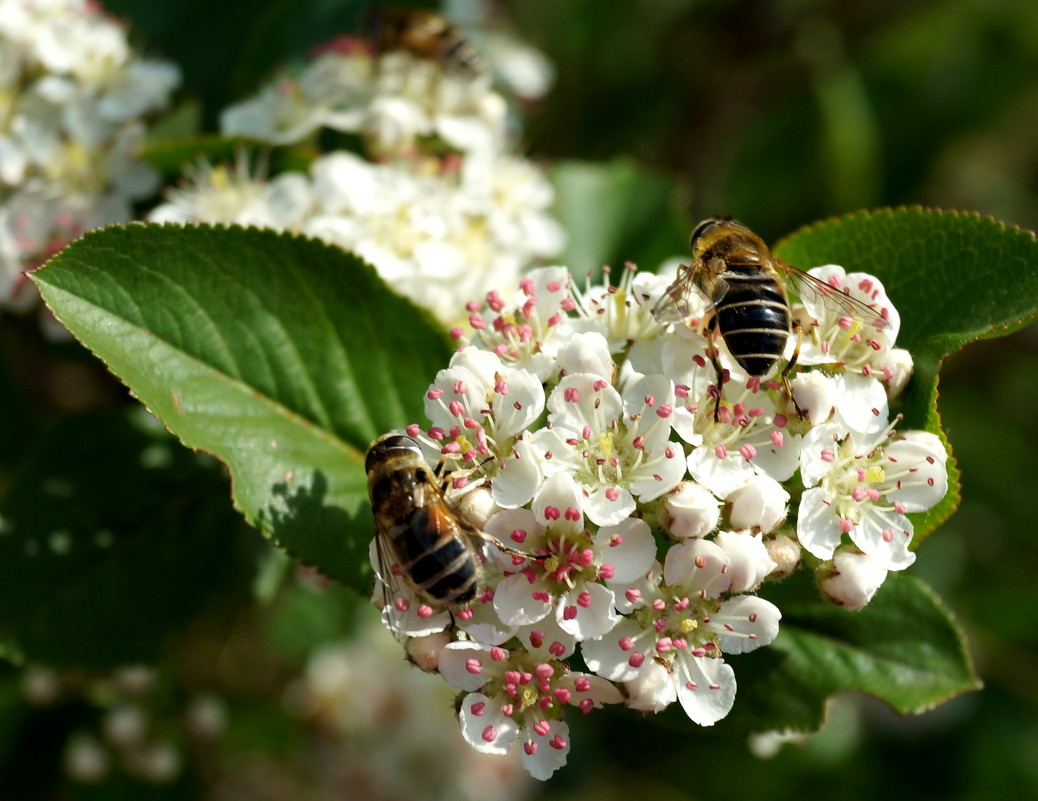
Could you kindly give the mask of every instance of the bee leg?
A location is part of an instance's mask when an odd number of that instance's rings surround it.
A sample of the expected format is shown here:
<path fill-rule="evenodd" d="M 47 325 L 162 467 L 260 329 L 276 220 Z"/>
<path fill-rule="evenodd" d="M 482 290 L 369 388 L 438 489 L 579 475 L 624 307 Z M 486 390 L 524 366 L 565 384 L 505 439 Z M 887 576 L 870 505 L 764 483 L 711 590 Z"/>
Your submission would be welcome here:
<path fill-rule="evenodd" d="M 793 331 L 796 335 L 797 339 L 792 356 L 783 370 L 781 374 L 781 380 L 785 394 L 792 403 L 797 414 L 801 420 L 807 419 L 807 415 L 797 402 L 792 393 L 791 387 L 788 376 L 794 368 L 798 360 L 800 348 L 802 343 L 803 333 L 799 321 L 793 320 L 792 325 Z"/>
<path fill-rule="evenodd" d="M 710 358 L 715 370 L 716 378 L 716 396 L 713 416 L 715 423 L 720 422 L 719 417 L 720 404 L 723 392 L 724 375 L 724 371 L 720 364 L 719 357 L 719 352 L 716 343 L 714 332 L 716 325 L 716 315 L 712 315 L 708 323 L 706 329 L 706 333 L 710 348 Z"/>
<path fill-rule="evenodd" d="M 472 528 L 471 532 L 481 539 L 491 544 L 506 554 L 533 560 L 543 560 L 548 558 L 548 554 L 538 555 L 509 546 L 496 538 L 480 530 Z"/>

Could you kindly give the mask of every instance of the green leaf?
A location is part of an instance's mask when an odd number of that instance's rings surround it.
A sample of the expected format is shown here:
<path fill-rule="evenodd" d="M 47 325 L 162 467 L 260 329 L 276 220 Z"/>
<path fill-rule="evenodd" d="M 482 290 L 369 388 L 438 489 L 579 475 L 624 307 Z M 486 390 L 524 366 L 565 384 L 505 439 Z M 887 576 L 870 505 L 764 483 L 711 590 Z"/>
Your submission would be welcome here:
<path fill-rule="evenodd" d="M 824 718 L 826 699 L 836 694 L 852 691 L 866 693 L 886 702 L 900 714 L 920 714 L 963 692 L 982 686 L 974 671 L 962 633 L 951 614 L 926 584 L 908 575 L 891 573 L 871 604 L 855 614 L 820 601 L 806 576 L 800 575 L 778 586 L 779 594 L 804 596 L 803 601 L 784 600 L 778 603 L 783 613 L 779 636 L 768 648 L 729 658 L 739 683 L 734 710 L 719 726 L 745 731 L 793 730 L 806 732 L 818 729 Z"/>
<path fill-rule="evenodd" d="M 334 578 L 365 592 L 370 572 L 367 553 L 371 527 L 363 462 L 368 443 L 379 434 L 418 419 L 429 380 L 451 355 L 447 338 L 421 310 L 388 290 L 368 265 L 336 248 L 312 240 L 255 229 L 129 225 L 87 234 L 32 275 L 54 315 L 82 342 L 96 353 L 150 410 L 189 447 L 211 452 L 230 467 L 235 506 L 285 551 Z"/>
<path fill-rule="evenodd" d="M 852 271 L 864 271 L 879 277 L 902 318 L 897 344 L 913 353 L 914 374 L 903 399 L 904 427 L 922 428 L 939 434 L 948 446 L 937 411 L 938 375 L 944 357 L 978 338 L 1003 336 L 1029 323 L 1038 311 L 1038 242 L 1032 233 L 1009 227 L 993 219 L 970 214 L 913 208 L 859 213 L 809 226 L 784 239 L 775 249 L 776 255 L 803 270 L 832 262 Z M 959 473 L 954 457 L 948 460 L 949 491 L 944 500 L 926 513 L 912 516 L 916 529 L 915 545 L 951 515 L 960 503 Z"/>
<path fill-rule="evenodd" d="M 226 479 L 216 463 L 185 451 L 143 410 L 134 409 L 132 422 L 125 414 L 107 413 L 71 418 L 57 425 L 37 442 L 33 454 L 21 464 L 0 504 L 0 636 L 21 661 L 36 661 L 64 667 L 105 670 L 127 662 L 156 659 L 164 642 L 218 593 L 247 583 L 248 561 L 259 542 L 225 501 Z"/>
<path fill-rule="evenodd" d="M 568 235 L 567 249 L 558 262 L 567 265 L 574 275 L 579 277 L 589 271 L 596 273 L 606 264 L 618 267 L 629 260 L 644 268 L 655 270 L 664 259 L 681 255 L 691 227 L 680 212 L 680 187 L 669 178 L 648 171 L 625 158 L 603 164 L 569 161 L 558 162 L 552 167 L 551 176 L 556 192 L 556 213 Z"/>

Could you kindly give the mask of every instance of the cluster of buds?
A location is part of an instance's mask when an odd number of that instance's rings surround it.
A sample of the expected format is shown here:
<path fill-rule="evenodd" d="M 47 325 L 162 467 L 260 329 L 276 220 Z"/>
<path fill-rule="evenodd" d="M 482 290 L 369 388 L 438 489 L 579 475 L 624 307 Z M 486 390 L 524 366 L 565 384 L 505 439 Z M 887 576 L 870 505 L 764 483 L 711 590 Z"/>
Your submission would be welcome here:
<path fill-rule="evenodd" d="M 375 595 L 387 626 L 406 641 L 411 659 L 463 692 L 458 712 L 465 739 L 480 752 L 500 753 L 519 740 L 526 770 L 542 780 L 563 764 L 570 746 L 565 714 L 617 703 L 656 712 L 677 701 L 691 720 L 706 727 L 726 717 L 736 700 L 736 679 L 728 658 L 770 644 L 778 634 L 781 610 L 757 591 L 803 564 L 814 569 L 823 595 L 851 610 L 867 605 L 887 574 L 912 564 L 912 524 L 906 514 L 930 508 L 947 492 L 946 451 L 938 437 L 922 431 L 897 432 L 887 410 L 911 372 L 911 357 L 894 346 L 900 322 L 878 279 L 829 266 L 811 271 L 816 278 L 882 313 L 883 330 L 868 331 L 814 303 L 793 306 L 806 334 L 791 390 L 803 418 L 778 381 L 746 376 L 717 341 L 726 376 L 718 412 L 712 344 L 693 323 L 661 326 L 650 313 L 671 282 L 669 276 L 638 273 L 630 264 L 617 285 L 575 287 L 565 267 L 542 268 L 527 275 L 510 301 L 494 290 L 469 307 L 468 325 L 452 331 L 460 346 L 425 394 L 426 424 L 411 424 L 405 433 L 421 445 L 428 461 L 465 474 L 446 494 L 451 507 L 489 542 L 476 599 L 459 608 L 439 606 L 401 582 L 399 566 L 383 565 Z M 578 649 L 588 674 L 568 664 Z"/>

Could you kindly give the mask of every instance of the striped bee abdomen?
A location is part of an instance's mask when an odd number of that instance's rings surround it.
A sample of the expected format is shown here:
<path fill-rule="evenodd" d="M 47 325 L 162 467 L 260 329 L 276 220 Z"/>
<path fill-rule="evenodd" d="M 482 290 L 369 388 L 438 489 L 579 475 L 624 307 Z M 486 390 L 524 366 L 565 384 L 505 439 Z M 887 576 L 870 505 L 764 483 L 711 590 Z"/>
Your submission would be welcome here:
<path fill-rule="evenodd" d="M 790 332 L 791 320 L 788 302 L 777 279 L 755 266 L 749 270 L 730 269 L 722 275 L 730 288 L 715 305 L 716 325 L 732 356 L 750 376 L 764 377 L 771 372 L 783 353 Z"/>
<path fill-rule="evenodd" d="M 431 506 L 415 510 L 407 525 L 391 533 L 394 548 L 406 575 L 415 590 L 439 602 L 450 604 L 465 604 L 474 599 L 478 582 L 477 558 L 468 539 L 461 534 L 453 520 L 446 518 L 441 507 Z"/>

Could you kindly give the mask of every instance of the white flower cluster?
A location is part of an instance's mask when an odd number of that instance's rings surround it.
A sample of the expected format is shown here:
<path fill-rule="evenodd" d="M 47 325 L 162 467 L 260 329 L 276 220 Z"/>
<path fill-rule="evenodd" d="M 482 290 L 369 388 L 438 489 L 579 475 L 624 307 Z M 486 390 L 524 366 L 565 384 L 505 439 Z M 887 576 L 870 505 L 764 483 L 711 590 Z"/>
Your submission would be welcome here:
<path fill-rule="evenodd" d="M 226 711 L 220 698 L 205 694 L 194 695 L 177 712 L 184 729 L 173 734 L 163 719 L 166 703 L 159 689 L 160 678 L 151 668 L 141 665 L 127 665 L 109 674 L 90 676 L 61 673 L 41 665 L 29 665 L 22 675 L 22 692 L 27 702 L 36 707 L 59 706 L 65 704 L 92 708 L 96 722 L 86 719 L 68 736 L 63 749 L 64 772 L 74 782 L 86 785 L 98 785 L 115 778 L 129 776 L 155 785 L 168 784 L 177 780 L 183 769 L 185 735 L 210 743 L 222 734 L 226 720 Z"/>
<path fill-rule="evenodd" d="M 649 313 L 670 279 L 628 269 L 617 286 L 576 288 L 562 266 L 532 271 L 512 301 L 491 290 L 483 303 L 471 303 L 468 329 L 454 329 L 460 348 L 425 394 L 426 425 L 412 424 L 405 432 L 425 449 L 427 461 L 458 471 L 446 498 L 454 512 L 507 550 L 488 545 L 477 598 L 460 609 L 439 606 L 399 581 L 399 566 L 383 565 L 388 581 L 374 593 L 388 627 L 408 640 L 411 658 L 465 693 L 458 707 L 463 735 L 480 752 L 503 753 L 518 739 L 528 772 L 543 780 L 564 763 L 570 746 L 563 710 L 572 706 L 584 713 L 609 702 L 657 712 L 676 700 L 693 722 L 707 727 L 728 715 L 736 696 L 736 677 L 726 658 L 770 644 L 779 632 L 780 609 L 755 593 L 763 582 L 787 575 L 808 552 L 823 594 L 850 609 L 866 605 L 887 573 L 911 565 L 912 525 L 905 513 L 926 510 L 946 494 L 946 451 L 936 436 L 923 432 L 897 433 L 887 418 L 888 394 L 903 388 L 912 360 L 894 345 L 900 322 L 877 279 L 828 266 L 812 272 L 822 280 L 883 312 L 890 325 L 878 332 L 820 306 L 796 307 L 807 332 L 793 391 L 809 418 L 799 419 L 777 381 L 748 378 L 722 350 L 721 361 L 730 373 L 715 422 L 715 376 L 706 340 L 689 325 L 661 327 Z M 578 650 L 593 675 L 571 669 L 567 661 Z M 792 496 L 800 497 L 794 520 L 787 519 Z"/>
<path fill-rule="evenodd" d="M 282 77 L 222 116 L 223 133 L 275 145 L 298 142 L 323 128 L 362 136 L 365 156 L 336 150 L 314 161 L 308 174 L 288 171 L 270 180 L 241 161 L 235 168 L 204 166 L 187 175 L 186 185 L 169 193 L 168 203 L 152 211 L 151 220 L 163 222 L 203 221 L 265 226 L 319 238 L 356 253 L 372 264 L 390 286 L 452 325 L 465 301 L 498 286 L 516 284 L 522 272 L 559 255 L 565 242 L 562 229 L 547 212 L 555 197 L 551 185 L 536 165 L 511 151 L 506 127 L 506 101 L 491 89 L 488 72 L 465 73 L 403 49 L 379 53 L 361 39 L 340 39 L 309 63 L 296 78 Z"/>
<path fill-rule="evenodd" d="M 178 68 L 169 63 L 139 58 L 131 49 L 121 24 L 104 14 L 97 3 L 81 0 L 0 0 L 0 302 L 9 302 L 20 285 L 19 274 L 44 260 L 86 229 L 132 218 L 131 203 L 156 191 L 159 176 L 138 158 L 145 131 L 144 115 L 165 108 L 180 79 Z"/>

